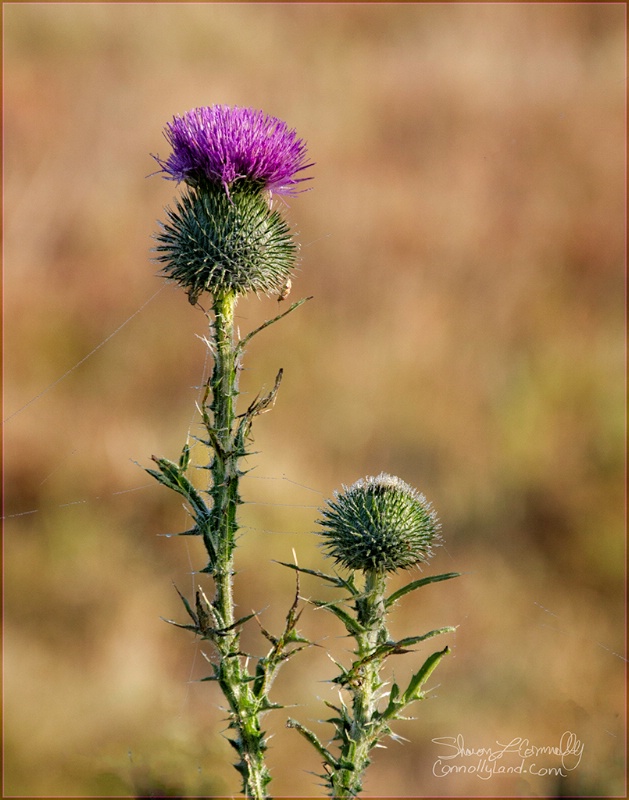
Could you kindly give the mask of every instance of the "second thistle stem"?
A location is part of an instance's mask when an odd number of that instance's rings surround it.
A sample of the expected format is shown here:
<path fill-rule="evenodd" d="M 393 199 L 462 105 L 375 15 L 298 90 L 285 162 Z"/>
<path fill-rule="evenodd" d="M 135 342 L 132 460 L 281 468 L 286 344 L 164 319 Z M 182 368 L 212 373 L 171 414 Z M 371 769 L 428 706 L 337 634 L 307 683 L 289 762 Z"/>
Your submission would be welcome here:
<path fill-rule="evenodd" d="M 377 703 L 380 698 L 381 681 L 378 675 L 383 661 L 377 655 L 377 648 L 388 640 L 388 633 L 385 622 L 385 594 L 386 572 L 375 570 L 366 571 L 364 593 L 356 602 L 357 619 L 362 629 L 356 636 L 358 669 L 351 679 L 348 687 L 352 696 L 352 717 L 351 730 L 342 747 L 338 768 L 332 776 L 331 785 L 334 798 L 354 798 L 362 790 L 362 775 L 370 763 L 369 753 L 382 732 L 376 724 Z"/>

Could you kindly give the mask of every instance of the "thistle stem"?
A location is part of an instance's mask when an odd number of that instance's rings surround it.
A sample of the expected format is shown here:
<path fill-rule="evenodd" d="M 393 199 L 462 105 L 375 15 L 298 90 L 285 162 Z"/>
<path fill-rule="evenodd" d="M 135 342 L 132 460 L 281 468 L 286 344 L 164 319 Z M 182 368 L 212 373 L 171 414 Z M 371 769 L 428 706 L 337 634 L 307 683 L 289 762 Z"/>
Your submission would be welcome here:
<path fill-rule="evenodd" d="M 239 476 L 238 461 L 245 455 L 236 433 L 236 399 L 238 394 L 239 350 L 235 341 L 234 316 L 237 295 L 233 292 L 216 292 L 213 302 L 214 366 L 208 385 L 212 398 L 209 408 L 212 420 L 208 432 L 214 445 L 214 455 L 210 466 L 212 506 L 209 527 L 215 546 L 216 557 L 211 569 L 215 584 L 215 594 L 212 607 L 221 631 L 214 639 L 219 653 L 220 662 L 216 670 L 216 678 L 228 703 L 231 714 L 230 726 L 237 733 L 232 743 L 242 759 L 235 765 L 242 777 L 244 795 L 259 800 L 267 797 L 265 788 L 271 778 L 263 760 L 266 746 L 260 724 L 260 701 L 251 691 L 249 676 L 241 661 L 238 626 L 235 622 L 233 588 L 235 535 L 238 529 L 237 509 L 241 501 L 238 490 Z M 203 415 L 207 425 L 211 420 L 206 411 Z"/>
<path fill-rule="evenodd" d="M 388 640 L 388 633 L 385 622 L 386 609 L 385 602 L 386 572 L 375 570 L 366 571 L 364 593 L 356 601 L 357 619 L 363 630 L 355 635 L 357 646 L 356 652 L 358 668 L 348 687 L 352 696 L 352 720 L 350 733 L 343 743 L 339 761 L 340 767 L 331 776 L 330 784 L 332 791 L 331 796 L 340 799 L 356 797 L 362 789 L 362 777 L 370 762 L 369 753 L 382 733 L 381 725 L 376 724 L 377 706 L 382 685 L 379 675 L 384 657 L 376 657 L 377 648 Z"/>
<path fill-rule="evenodd" d="M 234 315 L 237 298 L 235 294 L 227 292 L 215 294 L 213 306 L 215 353 L 214 367 L 209 383 L 212 395 L 211 409 L 215 441 L 214 456 L 210 467 L 212 479 L 210 493 L 213 502 L 210 525 L 217 543 L 214 573 L 216 592 L 214 606 L 219 615 L 221 626 L 226 628 L 234 624 L 232 585 L 233 575 L 233 555 L 236 533 L 238 528 L 236 514 L 240 499 L 238 493 L 238 454 L 235 450 L 234 432 L 235 404 L 238 391 L 238 365 L 234 342 Z"/>

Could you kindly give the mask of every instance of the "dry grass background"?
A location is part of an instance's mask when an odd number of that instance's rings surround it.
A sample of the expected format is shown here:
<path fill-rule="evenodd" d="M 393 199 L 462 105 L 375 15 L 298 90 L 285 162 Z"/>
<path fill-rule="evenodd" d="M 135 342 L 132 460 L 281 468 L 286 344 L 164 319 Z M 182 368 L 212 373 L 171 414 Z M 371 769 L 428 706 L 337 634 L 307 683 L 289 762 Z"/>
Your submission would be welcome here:
<path fill-rule="evenodd" d="M 465 576 L 404 599 L 396 614 L 397 633 L 416 633 L 445 624 L 459 625 L 430 699 L 399 729 L 411 742 L 376 752 L 364 796 L 607 796 L 625 793 L 624 404 L 624 290 L 625 4 L 12 4 L 4 4 L 4 463 L 5 469 L 4 796 L 219 795 L 238 791 L 215 689 L 194 679 L 205 675 L 199 645 L 159 619 L 182 614 L 171 581 L 189 591 L 192 571 L 205 563 L 194 542 L 157 536 L 186 525 L 180 503 L 141 472 L 152 453 L 176 458 L 187 433 L 204 364 L 204 319 L 173 286 L 163 289 L 150 260 L 151 234 L 177 189 L 156 176 L 150 154 L 168 152 L 160 131 L 173 114 L 209 103 L 249 105 L 283 118 L 307 140 L 315 165 L 312 191 L 291 200 L 288 211 L 303 244 L 293 295 L 316 299 L 251 343 L 242 388 L 253 394 L 284 366 L 285 378 L 275 410 L 258 421 L 252 477 L 247 478 L 237 590 L 243 612 L 258 607 L 269 627 L 279 622 L 291 600 L 291 576 L 268 559 L 290 559 L 294 547 L 302 565 L 322 565 L 311 532 L 318 505 L 343 483 L 386 469 L 426 492 L 441 514 L 446 544 L 429 570 L 463 572 Z M 568 729 L 584 743 L 583 760 L 565 779 L 532 775 L 434 777 L 435 737 L 463 735 L 469 747 L 491 747 L 519 736 L 549 747 Z M 280 712 L 270 719 L 275 795 L 321 795 L 311 772 L 320 765 Z M 301 704 L 289 713 L 316 727 L 334 666 L 315 649 L 288 666 L 275 698 Z M 303 628 L 342 657 L 345 644 L 335 623 L 306 609 Z M 274 299 L 251 299 L 238 306 L 243 331 L 276 312 Z M 422 654 L 395 663 L 396 676 L 408 674 Z M 324 591 L 305 581 L 305 595 Z"/>

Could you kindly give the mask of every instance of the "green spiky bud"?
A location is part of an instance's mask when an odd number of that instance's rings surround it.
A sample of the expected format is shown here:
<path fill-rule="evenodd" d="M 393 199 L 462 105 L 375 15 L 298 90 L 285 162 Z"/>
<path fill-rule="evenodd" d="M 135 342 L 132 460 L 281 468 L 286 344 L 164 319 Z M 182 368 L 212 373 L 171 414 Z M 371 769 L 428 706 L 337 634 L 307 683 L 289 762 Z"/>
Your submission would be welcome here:
<path fill-rule="evenodd" d="M 343 486 L 343 492 L 334 492 L 334 497 L 321 512 L 322 516 L 317 522 L 323 529 L 320 534 L 325 540 L 323 547 L 327 555 L 335 559 L 337 563 L 351 570 L 390 572 L 409 568 L 421 562 L 427 562 L 433 553 L 433 548 L 440 543 L 440 524 L 430 502 L 420 493 L 398 478 L 382 473 L 376 477 L 361 479 L 349 487 Z"/>
<path fill-rule="evenodd" d="M 270 207 L 267 198 L 258 185 L 247 183 L 227 194 L 221 184 L 200 182 L 184 193 L 174 209 L 166 209 L 167 221 L 156 236 L 158 260 L 164 264 L 162 273 L 180 283 L 186 290 L 193 305 L 204 290 L 214 293 L 227 291 L 242 295 L 250 291 L 257 293 L 279 293 L 285 287 L 296 261 L 297 247 L 287 223 L 278 212 Z"/>

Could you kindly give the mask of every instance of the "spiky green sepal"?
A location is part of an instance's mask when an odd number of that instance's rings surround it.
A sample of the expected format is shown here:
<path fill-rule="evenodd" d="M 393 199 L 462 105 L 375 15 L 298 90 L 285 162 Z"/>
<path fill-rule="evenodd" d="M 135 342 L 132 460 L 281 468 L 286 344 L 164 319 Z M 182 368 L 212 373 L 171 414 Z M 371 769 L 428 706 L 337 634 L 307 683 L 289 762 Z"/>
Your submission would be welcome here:
<path fill-rule="evenodd" d="M 322 516 L 319 522 L 325 552 L 339 564 L 351 570 L 394 572 L 429 560 L 435 547 L 440 541 L 440 527 L 435 511 L 426 497 L 396 477 L 382 473 L 376 477 L 362 479 L 338 492 L 321 512 Z"/>
<path fill-rule="evenodd" d="M 222 186 L 205 182 L 189 188 L 176 203 L 175 209 L 166 208 L 167 221 L 155 237 L 158 243 L 156 249 L 158 261 L 164 264 L 162 271 L 166 276 L 178 282 L 188 293 L 191 303 L 195 303 L 202 292 L 233 292 L 239 296 L 249 292 L 270 294 L 281 292 L 290 277 L 296 261 L 297 247 L 288 225 L 278 211 L 270 208 L 268 200 L 255 184 L 247 183 L 227 194 Z"/>

